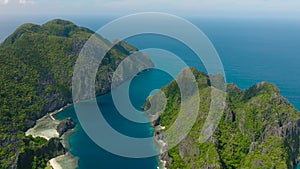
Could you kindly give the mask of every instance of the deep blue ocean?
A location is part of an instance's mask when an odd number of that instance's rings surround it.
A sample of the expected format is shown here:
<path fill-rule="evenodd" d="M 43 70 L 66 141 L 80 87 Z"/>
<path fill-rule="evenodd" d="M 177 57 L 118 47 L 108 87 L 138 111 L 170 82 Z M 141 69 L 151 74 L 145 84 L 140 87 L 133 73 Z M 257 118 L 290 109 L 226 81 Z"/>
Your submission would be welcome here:
<path fill-rule="evenodd" d="M 213 44 L 218 52 L 225 69 L 227 82 L 233 82 L 243 89 L 247 88 L 257 82 L 264 81 L 268 81 L 277 85 L 283 95 L 300 111 L 300 20 L 275 19 L 223 19 L 209 18 L 203 19 L 189 18 L 188 20 L 197 26 L 206 34 Z M 75 131 L 69 138 L 71 153 L 79 158 L 79 169 L 156 169 L 158 164 L 156 157 L 141 159 L 131 159 L 118 156 L 110 153 L 99 147 L 89 139 L 82 129 L 78 124 Z M 179 42 L 160 36 L 146 35 L 133 37 L 126 40 L 140 49 L 151 48 L 160 48 L 168 50 L 172 52 L 183 59 L 188 65 L 193 66 L 205 72 L 206 71 L 201 62 L 197 58 L 193 52 Z M 138 124 L 128 121 L 120 115 L 114 106 L 110 93 L 97 98 L 98 104 L 108 122 L 117 130 L 125 134 L 143 137 L 151 136 L 152 132 L 152 127 L 148 124 Z M 142 73 L 131 82 L 130 93 L 130 97 L 133 104 L 138 109 L 152 90 L 162 87 L 172 80 L 170 76 L 159 70 L 153 69 Z M 82 18 L 66 18 L 71 20 L 78 24 L 96 30 L 112 19 Z M 73 106 L 71 106 L 55 116 L 59 118 L 72 117 L 77 121 Z M 167 66 L 177 66 L 166 59 L 160 59 Z M 116 141 L 116 144 L 121 144 Z"/>

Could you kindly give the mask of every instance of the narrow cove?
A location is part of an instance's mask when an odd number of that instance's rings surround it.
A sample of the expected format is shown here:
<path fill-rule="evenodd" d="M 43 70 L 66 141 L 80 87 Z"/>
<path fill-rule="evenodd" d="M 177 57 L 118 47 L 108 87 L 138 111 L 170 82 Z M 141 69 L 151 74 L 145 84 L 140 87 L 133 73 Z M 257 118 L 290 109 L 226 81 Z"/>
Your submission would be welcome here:
<path fill-rule="evenodd" d="M 158 165 L 157 157 L 134 159 L 117 156 L 101 148 L 88 137 L 80 125 L 76 116 L 73 105 L 67 108 L 55 115 L 55 118 L 60 119 L 71 117 L 77 124 L 77 125 L 74 131 L 69 137 L 70 152 L 78 158 L 78 168 L 108 168 L 113 169 L 126 168 L 139 169 L 137 168 L 150 169 L 156 169 Z M 129 121 L 119 114 L 115 107 L 110 93 L 97 97 L 97 103 L 107 121 L 109 122 L 114 129 L 128 136 L 141 138 L 146 137 L 152 137 L 153 127 L 149 124 L 140 124 Z M 150 69 L 152 70 L 143 72 L 136 76 L 131 83 L 130 90 L 130 96 L 132 104 L 138 109 L 142 106 L 145 100 L 152 90 L 160 88 L 168 83 L 172 78 L 168 74 L 156 69 Z M 150 146 L 156 149 L 155 143 L 149 143 Z M 117 140 L 115 144 L 120 144 Z"/>

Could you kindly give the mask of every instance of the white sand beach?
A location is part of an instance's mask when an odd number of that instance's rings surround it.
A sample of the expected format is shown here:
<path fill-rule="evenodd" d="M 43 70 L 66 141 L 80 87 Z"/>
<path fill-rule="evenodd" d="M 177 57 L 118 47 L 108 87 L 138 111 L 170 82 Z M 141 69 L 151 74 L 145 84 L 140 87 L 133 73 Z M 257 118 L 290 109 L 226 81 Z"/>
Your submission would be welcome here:
<path fill-rule="evenodd" d="M 59 137 L 59 134 L 56 129 L 57 126 L 60 122 L 60 120 L 55 119 L 53 115 L 54 115 L 60 112 L 69 106 L 71 105 L 69 104 L 67 104 L 67 105 L 58 110 L 55 111 L 47 114 L 38 120 L 37 119 L 36 125 L 25 132 L 26 137 L 27 136 L 31 135 L 34 137 L 42 137 L 48 140 L 51 138 L 55 137 Z"/>
<path fill-rule="evenodd" d="M 57 125 L 61 122 L 58 120 L 52 119 L 50 115 L 50 114 L 45 115 L 45 116 L 38 120 L 37 121 L 35 126 L 26 131 L 26 136 L 32 135 L 34 137 L 42 137 L 48 140 L 51 138 L 55 137 L 59 137 L 59 135 L 56 129 Z"/>
<path fill-rule="evenodd" d="M 54 158 L 49 161 L 52 168 L 55 169 L 62 169 L 62 167 L 57 163 L 55 158 Z"/>
<path fill-rule="evenodd" d="M 59 156 L 50 160 L 50 164 L 53 169 L 75 169 L 78 165 L 78 159 L 69 153 L 66 154 L 61 156 Z"/>

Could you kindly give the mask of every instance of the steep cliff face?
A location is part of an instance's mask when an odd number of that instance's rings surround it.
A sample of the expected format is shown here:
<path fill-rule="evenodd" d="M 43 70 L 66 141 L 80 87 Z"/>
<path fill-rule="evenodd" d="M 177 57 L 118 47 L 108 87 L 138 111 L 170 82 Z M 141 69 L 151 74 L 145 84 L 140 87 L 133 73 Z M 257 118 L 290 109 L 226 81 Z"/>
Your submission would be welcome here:
<path fill-rule="evenodd" d="M 80 27 L 68 21 L 56 19 L 41 25 L 29 24 L 25 24 L 21 26 L 0 45 L 0 84 L 1 88 L 0 93 L 0 154 L 0 168 L 16 168 L 16 161 L 18 154 L 22 154 L 26 149 L 26 145 L 23 140 L 25 131 L 33 126 L 36 120 L 47 113 L 58 109 L 72 102 L 71 87 L 74 66 L 80 52 L 84 44 L 94 32 L 86 28 Z M 126 57 L 138 49 L 125 42 L 120 42 L 107 52 L 106 56 L 100 65 L 96 77 L 96 95 L 104 94 L 109 91 L 112 76 L 119 63 Z M 113 44 L 99 35 L 98 40 L 99 46 L 104 49 Z M 144 69 L 142 65 L 137 69 Z"/>
<path fill-rule="evenodd" d="M 296 162 L 299 157 L 300 118 L 300 114 L 285 98 L 281 96 L 278 88 L 272 84 L 267 82 L 258 83 L 245 90 L 240 90 L 235 84 L 227 84 L 227 99 L 225 111 L 218 127 L 214 133 L 207 142 L 201 144 L 198 139 L 205 120 L 210 107 L 210 102 L 211 98 L 210 94 L 211 88 L 209 81 L 208 76 L 193 69 L 199 86 L 201 100 L 198 118 L 192 129 L 188 135 L 179 145 L 160 156 L 162 160 L 166 161 L 167 168 L 174 169 L 192 168 L 196 169 L 201 168 L 209 169 L 222 168 L 289 168 L 291 169 L 296 166 Z M 179 88 L 174 81 L 162 89 L 166 94 L 168 101 L 166 108 L 154 125 L 159 125 L 166 126 L 166 131 L 175 120 L 178 113 L 181 101 Z M 155 132 L 158 139 L 166 141 L 164 135 L 164 130 Z"/>

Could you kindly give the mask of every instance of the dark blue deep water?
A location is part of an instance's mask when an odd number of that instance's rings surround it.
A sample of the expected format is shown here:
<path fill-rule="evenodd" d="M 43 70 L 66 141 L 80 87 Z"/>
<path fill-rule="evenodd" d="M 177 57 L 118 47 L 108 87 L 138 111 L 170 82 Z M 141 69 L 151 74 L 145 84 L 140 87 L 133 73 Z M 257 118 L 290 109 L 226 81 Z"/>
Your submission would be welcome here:
<path fill-rule="evenodd" d="M 300 22 L 293 20 L 266 20 L 260 19 L 256 20 L 252 19 L 245 20 L 237 19 L 195 19 L 191 18 L 190 21 L 199 27 L 207 35 L 214 45 L 218 52 L 225 68 L 227 82 L 233 82 L 243 89 L 247 88 L 253 84 L 260 81 L 269 81 L 277 85 L 284 96 L 299 110 L 300 104 Z M 72 154 L 79 157 L 79 169 L 156 169 L 157 165 L 157 161 L 156 157 L 141 159 L 130 159 L 114 155 L 102 149 L 92 142 L 84 132 L 79 124 L 75 131 L 69 138 Z M 161 36 L 145 35 L 130 38 L 126 40 L 141 49 L 150 48 L 162 48 L 171 51 L 183 59 L 189 66 L 194 66 L 203 71 L 205 70 L 202 64 L 190 50 L 179 42 Z M 152 132 L 152 127 L 148 124 L 137 124 L 124 119 L 116 110 L 112 101 L 110 93 L 97 98 L 98 105 L 101 108 L 106 119 L 115 129 L 125 134 L 143 137 L 151 136 Z M 131 100 L 134 106 L 138 108 L 143 104 L 145 99 L 153 89 L 160 88 L 169 82 L 172 78 L 161 71 L 154 69 L 147 72 L 143 72 L 132 81 L 130 89 Z M 96 19 L 85 20 L 74 19 L 76 23 L 97 30 L 103 23 Z M 74 112 L 74 108 L 71 106 L 66 109 L 57 115 L 58 118 L 71 117 L 77 120 Z M 166 64 L 166 66 L 174 66 L 175 64 Z M 162 59 L 161 62 L 169 62 Z M 121 144 L 116 141 L 116 144 Z"/>

